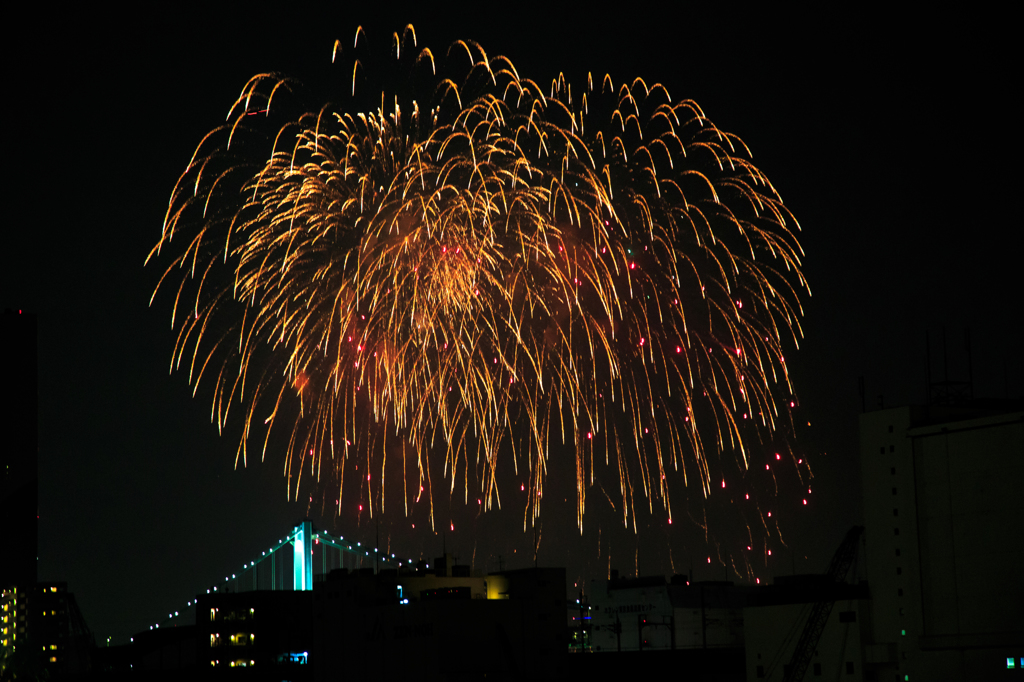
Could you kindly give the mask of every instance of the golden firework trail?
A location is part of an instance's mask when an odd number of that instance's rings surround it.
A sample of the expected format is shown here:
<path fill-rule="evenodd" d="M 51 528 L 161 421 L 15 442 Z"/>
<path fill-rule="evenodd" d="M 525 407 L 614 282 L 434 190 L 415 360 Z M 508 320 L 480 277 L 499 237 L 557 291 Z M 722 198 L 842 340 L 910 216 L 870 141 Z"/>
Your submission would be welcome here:
<path fill-rule="evenodd" d="M 717 129 L 693 100 L 673 100 L 663 85 L 590 78 L 575 90 L 560 76 L 546 88 L 518 73 L 509 58 L 489 55 L 475 42 L 458 41 L 443 55 L 418 46 L 411 26 L 391 38 L 388 85 L 372 89 L 373 66 L 360 58 L 361 29 L 351 49 L 336 43 L 333 56 L 353 85 L 340 93 L 344 103 L 289 117 L 295 82 L 270 73 L 247 82 L 224 124 L 204 137 L 173 191 L 161 236 L 149 258 L 171 252 L 171 261 L 157 287 L 177 283 L 171 326 L 179 332 L 171 366 L 213 386 L 212 419 L 222 428 L 233 408 L 242 412 L 238 457 L 244 464 L 254 447 L 265 456 L 274 427 L 288 435 L 283 468 L 295 495 L 304 474 L 335 491 L 340 511 L 347 477 L 383 510 L 385 476 L 401 489 L 404 509 L 442 493 L 482 499 L 484 510 L 500 505 L 504 477 L 529 491 L 523 523 L 537 521 L 549 465 L 574 457 L 578 522 L 583 527 L 587 498 L 595 483 L 627 526 L 640 504 L 672 516 L 671 480 L 704 498 L 766 464 L 762 452 L 787 430 L 791 389 L 782 345 L 801 336 L 799 291 L 806 291 L 796 222 L 739 137 Z"/>

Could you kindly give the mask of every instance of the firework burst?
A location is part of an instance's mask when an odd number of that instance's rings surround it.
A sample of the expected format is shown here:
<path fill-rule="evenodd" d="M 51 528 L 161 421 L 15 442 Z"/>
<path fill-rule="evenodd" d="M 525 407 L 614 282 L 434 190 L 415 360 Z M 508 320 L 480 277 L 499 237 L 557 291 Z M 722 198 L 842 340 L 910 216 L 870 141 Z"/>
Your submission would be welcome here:
<path fill-rule="evenodd" d="M 171 366 L 213 386 L 212 419 L 222 427 L 231 409 L 241 410 L 240 460 L 267 449 L 272 432 L 281 431 L 288 488 L 295 494 L 303 476 L 312 476 L 340 511 L 353 492 L 382 511 L 386 476 L 405 509 L 434 500 L 440 494 L 478 500 L 484 510 L 501 505 L 505 479 L 527 492 L 524 522 L 538 519 L 549 467 L 575 470 L 577 522 L 582 530 L 589 493 L 598 488 L 628 527 L 641 507 L 671 519 L 680 495 L 699 500 L 742 493 L 754 476 L 768 476 L 791 434 L 789 381 L 782 344 L 798 339 L 802 280 L 795 220 L 739 138 L 716 128 L 694 101 L 672 99 L 663 85 L 592 78 L 575 90 L 560 76 L 546 88 L 520 75 L 506 57 L 490 57 L 476 43 L 459 41 L 442 54 L 418 47 L 411 26 L 391 39 L 388 59 L 373 63 L 364 58 L 366 35 L 335 49 L 336 66 L 347 75 L 341 103 L 300 115 L 290 114 L 296 83 L 268 73 L 249 80 L 223 125 L 204 137 L 173 192 L 160 240 L 149 257 L 173 254 L 159 286 L 177 283 L 172 326 L 179 332 Z"/>

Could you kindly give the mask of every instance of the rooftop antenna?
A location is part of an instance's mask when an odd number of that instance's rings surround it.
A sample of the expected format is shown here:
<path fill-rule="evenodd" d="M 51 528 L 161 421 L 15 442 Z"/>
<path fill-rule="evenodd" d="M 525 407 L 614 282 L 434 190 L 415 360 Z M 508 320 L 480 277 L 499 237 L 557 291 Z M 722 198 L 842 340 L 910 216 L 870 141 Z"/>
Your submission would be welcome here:
<path fill-rule="evenodd" d="M 933 391 L 932 386 L 931 366 L 930 353 L 930 334 L 926 328 L 926 382 L 927 380 L 926 389 L 926 403 L 932 402 L 932 395 Z"/>
<path fill-rule="evenodd" d="M 948 387 L 949 378 L 948 375 L 948 361 L 946 339 L 945 328 L 943 325 L 942 330 L 942 337 L 943 359 L 944 377 L 944 381 Z"/>
<path fill-rule="evenodd" d="M 972 353 L 969 327 L 965 327 L 965 344 L 967 353 L 968 367 L 968 399 L 973 400 L 973 372 Z"/>

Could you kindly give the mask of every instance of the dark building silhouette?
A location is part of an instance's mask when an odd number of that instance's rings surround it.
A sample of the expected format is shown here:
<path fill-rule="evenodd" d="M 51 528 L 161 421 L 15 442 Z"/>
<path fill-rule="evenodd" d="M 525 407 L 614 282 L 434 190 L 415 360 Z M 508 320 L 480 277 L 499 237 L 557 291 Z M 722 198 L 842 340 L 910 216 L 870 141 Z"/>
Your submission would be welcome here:
<path fill-rule="evenodd" d="M 3 558 L 0 564 L 0 643 L 24 660 L 28 647 L 30 607 L 29 598 L 37 580 L 38 490 L 38 439 L 37 322 L 35 316 L 19 311 L 5 310 L 0 319 L 0 400 L 4 407 L 0 411 L 0 533 Z"/>
<path fill-rule="evenodd" d="M 0 588 L 19 586 L 32 587 L 37 579 L 38 439 L 37 323 L 35 316 L 19 311 L 6 310 L 0 318 L 0 355 L 2 366 L 2 400 L 4 407 L 0 412 L 0 529 L 3 535 L 3 560 L 0 564 Z"/>
<path fill-rule="evenodd" d="M 67 590 L 67 584 L 63 582 L 36 583 L 29 597 L 29 644 L 34 657 L 38 657 L 37 669 L 45 670 L 50 679 L 56 680 L 79 677 L 91 671 L 91 659 L 94 641 L 78 607 L 74 595 Z"/>
<path fill-rule="evenodd" d="M 533 568 L 478 576 L 447 558 L 436 560 L 434 570 L 405 568 L 400 570 L 338 569 L 317 577 L 312 590 L 217 591 L 196 597 L 195 624 L 156 628 L 136 635 L 130 645 L 98 649 L 93 680 L 285 680 L 412 679 L 424 681 L 458 679 L 564 679 L 569 638 L 565 618 L 565 569 Z"/>

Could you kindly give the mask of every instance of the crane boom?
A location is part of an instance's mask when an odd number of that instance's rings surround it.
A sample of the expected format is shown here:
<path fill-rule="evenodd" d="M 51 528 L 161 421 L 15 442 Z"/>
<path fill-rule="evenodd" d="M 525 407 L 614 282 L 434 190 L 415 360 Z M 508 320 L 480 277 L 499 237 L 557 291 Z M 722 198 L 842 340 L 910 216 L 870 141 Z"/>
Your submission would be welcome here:
<path fill-rule="evenodd" d="M 784 676 L 784 682 L 794 682 L 802 680 L 819 641 L 834 605 L 835 600 L 826 596 L 814 604 Z M 848 532 L 832 559 L 826 573 L 835 584 L 845 582 L 846 576 L 856 556 L 860 537 L 864 529 L 863 526 L 854 526 Z"/>

